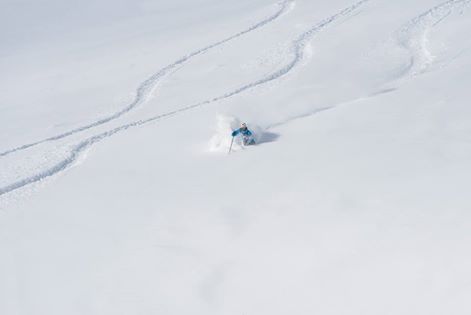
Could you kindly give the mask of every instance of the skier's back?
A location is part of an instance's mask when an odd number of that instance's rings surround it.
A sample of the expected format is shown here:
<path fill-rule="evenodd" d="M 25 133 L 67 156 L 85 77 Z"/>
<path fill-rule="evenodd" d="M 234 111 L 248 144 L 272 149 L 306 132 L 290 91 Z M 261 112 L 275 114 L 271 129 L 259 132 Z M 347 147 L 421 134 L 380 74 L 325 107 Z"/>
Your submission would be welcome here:
<path fill-rule="evenodd" d="M 248 129 L 246 123 L 242 123 L 240 128 L 232 132 L 232 137 L 234 137 L 240 134 L 242 138 L 244 146 L 245 145 L 251 145 L 255 144 L 255 141 L 253 137 L 253 133 Z"/>

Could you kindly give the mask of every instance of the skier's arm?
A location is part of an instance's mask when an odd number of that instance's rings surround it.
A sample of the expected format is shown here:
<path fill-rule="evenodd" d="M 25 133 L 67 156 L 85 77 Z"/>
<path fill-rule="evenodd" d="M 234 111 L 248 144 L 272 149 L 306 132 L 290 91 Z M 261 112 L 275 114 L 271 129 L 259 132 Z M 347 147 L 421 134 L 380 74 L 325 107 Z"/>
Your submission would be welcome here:
<path fill-rule="evenodd" d="M 233 137 L 237 136 L 240 132 L 240 129 L 238 129 L 232 132 L 232 137 Z"/>

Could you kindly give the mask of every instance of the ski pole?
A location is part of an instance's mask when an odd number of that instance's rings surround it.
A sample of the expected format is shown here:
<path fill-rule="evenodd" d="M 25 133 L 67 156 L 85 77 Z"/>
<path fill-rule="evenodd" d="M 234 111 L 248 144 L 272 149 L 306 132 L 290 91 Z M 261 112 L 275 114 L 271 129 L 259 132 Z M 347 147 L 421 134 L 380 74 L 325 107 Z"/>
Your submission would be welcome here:
<path fill-rule="evenodd" d="M 231 151 L 234 139 L 234 135 L 232 138 L 230 147 L 228 153 L 229 155 L 231 152 Z"/>

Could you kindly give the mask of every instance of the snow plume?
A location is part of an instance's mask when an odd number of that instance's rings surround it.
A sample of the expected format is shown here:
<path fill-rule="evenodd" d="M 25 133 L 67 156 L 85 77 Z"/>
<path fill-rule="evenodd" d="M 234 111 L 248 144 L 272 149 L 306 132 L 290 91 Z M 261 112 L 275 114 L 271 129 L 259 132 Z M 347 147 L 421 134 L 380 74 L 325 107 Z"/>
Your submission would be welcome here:
<path fill-rule="evenodd" d="M 209 150 L 212 152 L 228 152 L 232 141 L 231 132 L 238 129 L 243 121 L 238 118 L 229 116 L 221 115 L 217 115 L 217 122 L 215 128 L 215 134 L 211 139 L 209 145 Z M 258 144 L 264 142 L 269 142 L 263 139 L 274 138 L 265 136 L 266 132 L 260 127 L 250 122 L 246 122 L 249 129 L 253 134 L 253 137 L 257 145 Z M 237 151 L 244 148 L 241 137 L 235 137 L 232 147 L 232 151 Z"/>

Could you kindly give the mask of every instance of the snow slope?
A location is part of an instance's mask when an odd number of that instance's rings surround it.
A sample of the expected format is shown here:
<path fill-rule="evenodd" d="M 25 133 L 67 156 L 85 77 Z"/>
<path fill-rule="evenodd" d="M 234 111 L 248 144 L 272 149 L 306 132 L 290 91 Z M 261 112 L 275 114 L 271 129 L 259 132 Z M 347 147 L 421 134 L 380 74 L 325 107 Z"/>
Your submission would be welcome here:
<path fill-rule="evenodd" d="M 7 1 L 0 2 L 2 26 L 0 125 L 0 314 L 469 314 L 471 307 L 470 241 L 471 111 L 468 105 L 471 62 L 471 1 L 300 0 L 275 2 L 267 0 L 84 1 L 79 4 L 51 1 Z M 237 121 L 246 121 L 257 133 L 260 144 L 226 153 Z"/>

